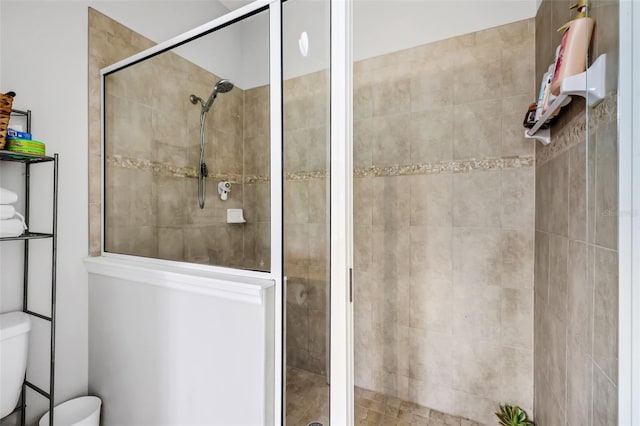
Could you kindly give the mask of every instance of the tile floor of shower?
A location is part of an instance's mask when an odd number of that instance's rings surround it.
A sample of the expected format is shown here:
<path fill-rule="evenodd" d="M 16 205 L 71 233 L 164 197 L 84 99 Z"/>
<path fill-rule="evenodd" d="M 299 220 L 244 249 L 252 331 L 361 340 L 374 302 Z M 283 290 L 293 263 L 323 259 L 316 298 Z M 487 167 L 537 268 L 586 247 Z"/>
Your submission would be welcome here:
<path fill-rule="evenodd" d="M 470 420 L 450 415 L 415 404 L 404 400 L 361 388 L 355 386 L 355 426 L 482 426 L 481 424 Z M 306 426 L 313 422 L 319 422 L 325 426 L 329 426 L 329 387 L 324 376 L 313 373 L 293 367 L 287 367 L 286 425 L 290 426 Z"/>

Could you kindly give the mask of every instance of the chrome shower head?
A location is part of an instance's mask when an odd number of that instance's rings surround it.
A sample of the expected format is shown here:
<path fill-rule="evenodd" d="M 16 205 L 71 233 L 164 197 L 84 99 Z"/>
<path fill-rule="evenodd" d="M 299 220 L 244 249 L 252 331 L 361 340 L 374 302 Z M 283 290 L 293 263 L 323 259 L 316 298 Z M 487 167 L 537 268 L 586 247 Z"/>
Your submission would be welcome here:
<path fill-rule="evenodd" d="M 228 80 L 224 79 L 220 79 L 215 85 L 209 97 L 206 102 L 201 98 L 193 94 L 189 98 L 191 103 L 194 104 L 200 103 L 202 107 L 202 111 L 205 113 L 208 112 L 210 108 L 218 93 L 226 93 L 232 90 L 234 86 L 234 84 Z"/>
<path fill-rule="evenodd" d="M 226 93 L 232 90 L 234 86 L 234 84 L 228 80 L 224 79 L 219 80 L 214 87 L 214 91 L 218 93 Z"/>
<path fill-rule="evenodd" d="M 230 81 L 225 79 L 221 79 L 216 83 L 210 96 L 206 102 L 203 102 L 203 111 L 207 113 L 216 98 L 218 93 L 226 93 L 233 89 L 234 85 Z"/>

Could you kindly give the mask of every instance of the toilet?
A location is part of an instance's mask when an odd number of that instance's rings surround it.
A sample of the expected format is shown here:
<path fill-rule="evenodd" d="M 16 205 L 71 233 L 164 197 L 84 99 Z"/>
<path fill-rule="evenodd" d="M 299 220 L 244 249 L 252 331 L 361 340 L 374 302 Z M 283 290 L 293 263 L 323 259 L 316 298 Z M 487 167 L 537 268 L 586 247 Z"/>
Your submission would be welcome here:
<path fill-rule="evenodd" d="M 16 407 L 19 400 L 26 369 L 28 346 L 28 336 L 31 326 L 30 319 L 27 313 L 21 312 L 0 313 L 0 396 L 0 419 L 9 415 Z"/>

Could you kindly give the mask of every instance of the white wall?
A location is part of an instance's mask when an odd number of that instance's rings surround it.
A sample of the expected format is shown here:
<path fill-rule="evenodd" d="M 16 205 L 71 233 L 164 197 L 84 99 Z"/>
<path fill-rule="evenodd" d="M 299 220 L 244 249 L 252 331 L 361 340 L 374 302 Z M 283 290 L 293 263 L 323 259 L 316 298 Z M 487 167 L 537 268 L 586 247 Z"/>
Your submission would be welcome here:
<path fill-rule="evenodd" d="M 353 52 L 355 61 L 361 60 L 416 46 L 534 17 L 539 3 L 534 0 L 355 0 L 353 6 Z M 327 3 L 322 0 L 292 0 L 283 7 L 283 46 L 285 61 L 284 73 L 287 79 L 328 68 L 328 52 L 329 28 Z M 251 54 L 244 56 L 245 69 L 251 70 L 260 58 L 252 53 L 260 50 L 259 35 L 265 33 L 266 29 L 256 25 L 244 34 L 243 49 Z M 310 56 L 305 58 L 298 52 L 298 39 L 302 31 L 307 31 L 310 41 Z M 220 0 L 230 10 L 246 5 L 251 0 Z M 249 88 L 265 83 L 249 75 L 243 78 L 243 82 Z"/>
<path fill-rule="evenodd" d="M 1 91 L 14 90 L 18 95 L 13 106 L 22 109 L 30 108 L 33 112 L 33 131 L 35 138 L 46 142 L 48 153 L 60 152 L 60 173 L 58 263 L 57 385 L 56 390 L 59 401 L 74 395 L 85 393 L 87 384 L 87 279 L 81 259 L 87 254 L 87 108 L 86 11 L 79 5 L 67 3 L 2 2 L 1 45 Z M 2 311 L 20 308 L 19 290 L 5 293 L 6 288 L 18 289 L 21 282 L 21 267 L 16 243 L 11 249 L 3 247 L 1 259 L 3 296 Z M 50 177 L 43 176 L 33 182 L 39 187 L 34 195 L 45 193 L 49 190 Z M 45 221 L 50 213 L 43 210 L 32 211 L 32 228 Z M 13 189 L 22 189 L 22 185 L 7 177 L 7 172 L 2 165 L 2 182 Z M 32 353 L 45 351 L 48 343 L 32 339 Z M 29 20 L 38 31 L 23 31 L 23 22 Z"/>
<path fill-rule="evenodd" d="M 47 143 L 47 152 L 60 154 L 60 194 L 59 198 L 57 368 L 56 400 L 61 401 L 86 392 L 88 379 L 87 276 L 82 260 L 87 254 L 88 241 L 87 230 L 88 203 L 87 192 L 87 7 L 92 6 L 154 39 L 162 40 L 178 34 L 214 18 L 226 10 L 215 1 L 168 2 L 164 1 L 41 1 L 20 1 L 2 0 L 0 6 L 0 92 L 14 90 L 18 94 L 14 106 L 21 109 L 30 108 L 33 112 L 33 136 Z M 2 312 L 21 309 L 22 243 L 3 243 L 0 247 L 0 308 Z M 21 168 L 3 164 L 0 168 L 0 184 L 22 193 Z M 34 177 L 34 194 L 46 194 L 51 185 L 50 174 L 43 174 Z M 40 224 L 46 224 L 50 216 L 47 207 L 32 211 L 33 230 Z M 47 342 L 37 339 L 32 344 L 32 353 L 45 354 Z M 46 308 L 48 300 L 33 295 L 33 306 Z M 46 261 L 33 262 L 42 277 L 46 276 Z M 44 371 L 39 370 L 35 382 L 46 383 Z M 48 252 L 45 246 L 36 254 Z M 40 285 L 47 284 L 36 279 Z"/>
<path fill-rule="evenodd" d="M 274 285 L 259 290 L 261 302 L 229 299 L 230 294 L 215 296 L 174 289 L 181 286 L 180 282 L 149 284 L 90 273 L 89 305 L 91 310 L 90 333 L 95 339 L 90 348 L 90 390 L 100 396 L 104 402 L 102 422 L 103 426 L 198 425 L 240 426 L 272 424 L 272 414 L 273 398 L 267 372 L 273 369 L 272 343 L 274 292 Z"/>
<path fill-rule="evenodd" d="M 328 70 L 330 61 L 329 54 L 330 35 L 329 30 L 330 9 L 328 3 L 316 0 L 294 0 L 283 4 L 283 57 L 284 78 L 289 79 L 319 70 Z M 307 32 L 309 39 L 309 52 L 307 57 L 302 56 L 299 49 L 298 41 L 303 31 Z"/>
<path fill-rule="evenodd" d="M 355 0 L 353 10 L 354 57 L 356 61 L 412 47 L 533 17 L 536 13 L 536 0 L 427 0 L 423 1 L 409 0 Z"/>

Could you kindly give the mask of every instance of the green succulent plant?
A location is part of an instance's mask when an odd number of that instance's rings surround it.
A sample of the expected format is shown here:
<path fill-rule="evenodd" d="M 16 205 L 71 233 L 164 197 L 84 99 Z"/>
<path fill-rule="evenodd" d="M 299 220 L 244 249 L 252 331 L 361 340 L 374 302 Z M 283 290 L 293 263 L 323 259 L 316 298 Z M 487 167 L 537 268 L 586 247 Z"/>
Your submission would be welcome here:
<path fill-rule="evenodd" d="M 495 413 L 499 420 L 499 424 L 502 426 L 534 426 L 534 422 L 528 419 L 526 412 L 517 406 L 506 405 L 500 405 L 500 411 Z"/>

